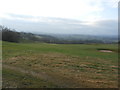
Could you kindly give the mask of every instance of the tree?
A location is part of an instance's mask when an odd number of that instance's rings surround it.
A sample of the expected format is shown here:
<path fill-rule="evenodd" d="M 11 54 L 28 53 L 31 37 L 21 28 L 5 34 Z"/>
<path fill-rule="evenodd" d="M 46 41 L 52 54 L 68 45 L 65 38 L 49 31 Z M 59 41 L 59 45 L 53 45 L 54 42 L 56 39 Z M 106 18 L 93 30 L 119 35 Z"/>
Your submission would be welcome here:
<path fill-rule="evenodd" d="M 20 37 L 20 33 L 19 33 L 14 30 L 8 29 L 10 28 L 4 27 L 2 25 L 2 39 L 3 41 L 14 42 L 19 42 Z"/>

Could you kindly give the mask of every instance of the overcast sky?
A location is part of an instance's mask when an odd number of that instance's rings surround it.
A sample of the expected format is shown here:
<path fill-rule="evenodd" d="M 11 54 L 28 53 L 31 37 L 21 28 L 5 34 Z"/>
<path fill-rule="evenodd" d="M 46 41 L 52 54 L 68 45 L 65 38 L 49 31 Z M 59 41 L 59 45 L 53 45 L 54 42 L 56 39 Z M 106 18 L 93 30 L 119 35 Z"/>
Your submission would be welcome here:
<path fill-rule="evenodd" d="M 74 34 L 102 34 L 117 35 L 118 31 L 117 21 L 118 17 L 118 1 L 120 0 L 1 0 L 0 5 L 0 24 L 7 26 L 18 31 L 36 32 L 43 33 L 60 33 L 65 34 L 63 33 Z"/>

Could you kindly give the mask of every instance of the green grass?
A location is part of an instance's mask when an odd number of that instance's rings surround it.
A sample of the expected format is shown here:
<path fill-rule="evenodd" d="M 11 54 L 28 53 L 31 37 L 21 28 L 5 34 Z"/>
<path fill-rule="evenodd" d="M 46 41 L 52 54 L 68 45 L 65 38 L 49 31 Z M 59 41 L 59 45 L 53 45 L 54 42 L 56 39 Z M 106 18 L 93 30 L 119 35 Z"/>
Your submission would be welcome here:
<path fill-rule="evenodd" d="M 15 43 L 3 42 L 3 65 L 7 65 L 13 67 L 20 68 L 24 70 L 26 69 L 29 70 L 33 71 L 36 73 L 44 72 L 45 74 L 49 76 L 49 77 L 45 84 L 48 87 L 98 87 L 108 87 L 106 88 L 113 87 L 117 87 L 117 81 L 118 55 L 118 45 L 116 44 L 56 44 L 36 43 Z M 17 76 L 19 80 L 24 75 L 18 74 L 17 74 L 15 70 L 13 71 L 9 69 L 8 70 L 3 68 L 4 74 L 3 78 L 5 78 L 4 82 L 9 81 L 14 83 L 14 81 Z M 44 86 L 45 85 L 41 84 L 41 80 L 39 84 L 36 79 L 32 80 L 28 78 L 29 82 L 33 82 L 31 86 L 32 87 L 38 87 L 42 85 Z M 107 49 L 112 51 L 114 51 L 110 53 L 104 52 L 100 52 L 99 49 Z M 13 73 L 19 75 L 13 77 L 9 75 L 9 73 Z M 17 82 L 17 86 L 19 87 L 23 87 L 24 85 L 23 86 Z M 40 80 L 45 78 L 43 77 L 39 77 Z M 31 76 L 27 76 L 29 77 L 36 78 L 32 76 Z M 52 86 L 49 84 L 51 81 Z M 5 86 L 3 82 L 3 86 L 6 87 L 6 84 Z M 16 71 L 19 73 L 21 72 Z M 29 84 L 28 86 L 25 87 L 29 87 Z"/>
<path fill-rule="evenodd" d="M 34 43 L 25 44 L 21 44 L 23 43 L 19 44 L 11 43 L 3 42 L 3 53 L 6 55 L 5 53 L 11 53 L 12 53 L 13 50 L 13 54 L 16 52 L 19 54 L 30 53 L 35 53 L 39 52 L 37 53 L 50 52 L 57 52 L 65 54 L 78 56 L 82 57 L 86 57 L 87 56 L 100 58 L 111 59 L 113 60 L 114 58 L 117 59 L 117 54 L 115 53 L 104 53 L 98 52 L 98 49 L 101 48 L 109 49 L 114 51 L 117 52 L 118 48 L 117 49 L 117 45 L 110 44 L 112 45 L 106 44 L 94 44 L 88 45 L 80 44 L 82 45 L 76 44 L 78 45 L 70 44 L 47 44 L 43 43 L 45 44 L 38 43 L 32 44 Z M 4 53 L 4 50 L 6 52 Z"/>
<path fill-rule="evenodd" d="M 49 82 L 46 82 L 46 81 L 39 78 L 33 77 L 27 74 L 21 73 L 18 71 L 11 70 L 9 69 L 5 69 L 4 67 L 3 72 L 3 87 L 10 88 L 33 88 L 31 87 L 38 88 L 48 88 L 49 87 L 50 88 L 57 87 L 57 86 Z"/>

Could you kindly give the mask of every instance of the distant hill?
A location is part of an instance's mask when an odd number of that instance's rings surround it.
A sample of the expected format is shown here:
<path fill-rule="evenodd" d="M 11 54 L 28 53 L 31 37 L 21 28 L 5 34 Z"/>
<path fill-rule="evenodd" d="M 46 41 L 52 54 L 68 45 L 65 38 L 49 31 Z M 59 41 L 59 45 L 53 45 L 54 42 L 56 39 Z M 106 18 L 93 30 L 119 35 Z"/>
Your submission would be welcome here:
<path fill-rule="evenodd" d="M 48 35 L 44 34 L 36 34 L 30 33 L 20 32 L 21 37 L 21 41 L 24 42 L 29 42 L 27 41 L 32 42 L 40 42 L 49 43 L 64 44 L 80 44 L 95 43 L 116 43 L 118 42 L 118 38 L 115 36 L 96 36 L 86 35 L 72 34 L 46 34 Z"/>
<path fill-rule="evenodd" d="M 19 41 L 24 42 L 39 42 L 52 43 L 55 41 L 57 41 L 57 38 L 54 37 L 49 35 L 43 35 L 30 33 L 22 32 L 20 32 L 21 38 L 21 40 Z"/>
<path fill-rule="evenodd" d="M 55 35 L 51 35 L 59 39 L 71 41 L 79 41 L 85 43 L 117 43 L 118 41 L 118 36 L 106 36 L 98 35 L 100 36 L 96 35 L 88 35 L 74 34 L 53 34 Z"/>
<path fill-rule="evenodd" d="M 3 41 L 16 42 L 25 42 L 23 43 L 34 42 L 48 43 L 63 44 L 82 44 L 97 43 L 118 43 L 118 37 L 116 36 L 97 36 L 99 35 L 95 36 L 96 35 L 92 36 L 94 35 L 88 35 L 72 34 L 36 34 L 25 32 L 18 32 L 14 30 L 12 30 L 6 27 L 1 27 L 0 33 L 2 33 L 2 39 Z"/>

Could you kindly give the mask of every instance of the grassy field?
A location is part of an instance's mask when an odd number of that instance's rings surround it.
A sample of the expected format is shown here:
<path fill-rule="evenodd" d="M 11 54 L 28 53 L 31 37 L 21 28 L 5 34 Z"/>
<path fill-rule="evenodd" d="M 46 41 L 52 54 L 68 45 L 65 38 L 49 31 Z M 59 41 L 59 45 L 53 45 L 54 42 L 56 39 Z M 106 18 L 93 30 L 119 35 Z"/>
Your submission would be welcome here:
<path fill-rule="evenodd" d="M 11 87 L 20 88 L 64 88 L 62 87 L 71 88 L 117 88 L 118 86 L 117 78 L 118 76 L 118 48 L 117 44 L 56 44 L 36 43 L 13 43 L 3 42 L 3 71 L 3 88 L 13 88 Z M 113 51 L 111 52 L 100 52 L 101 49 L 107 49 Z"/>

